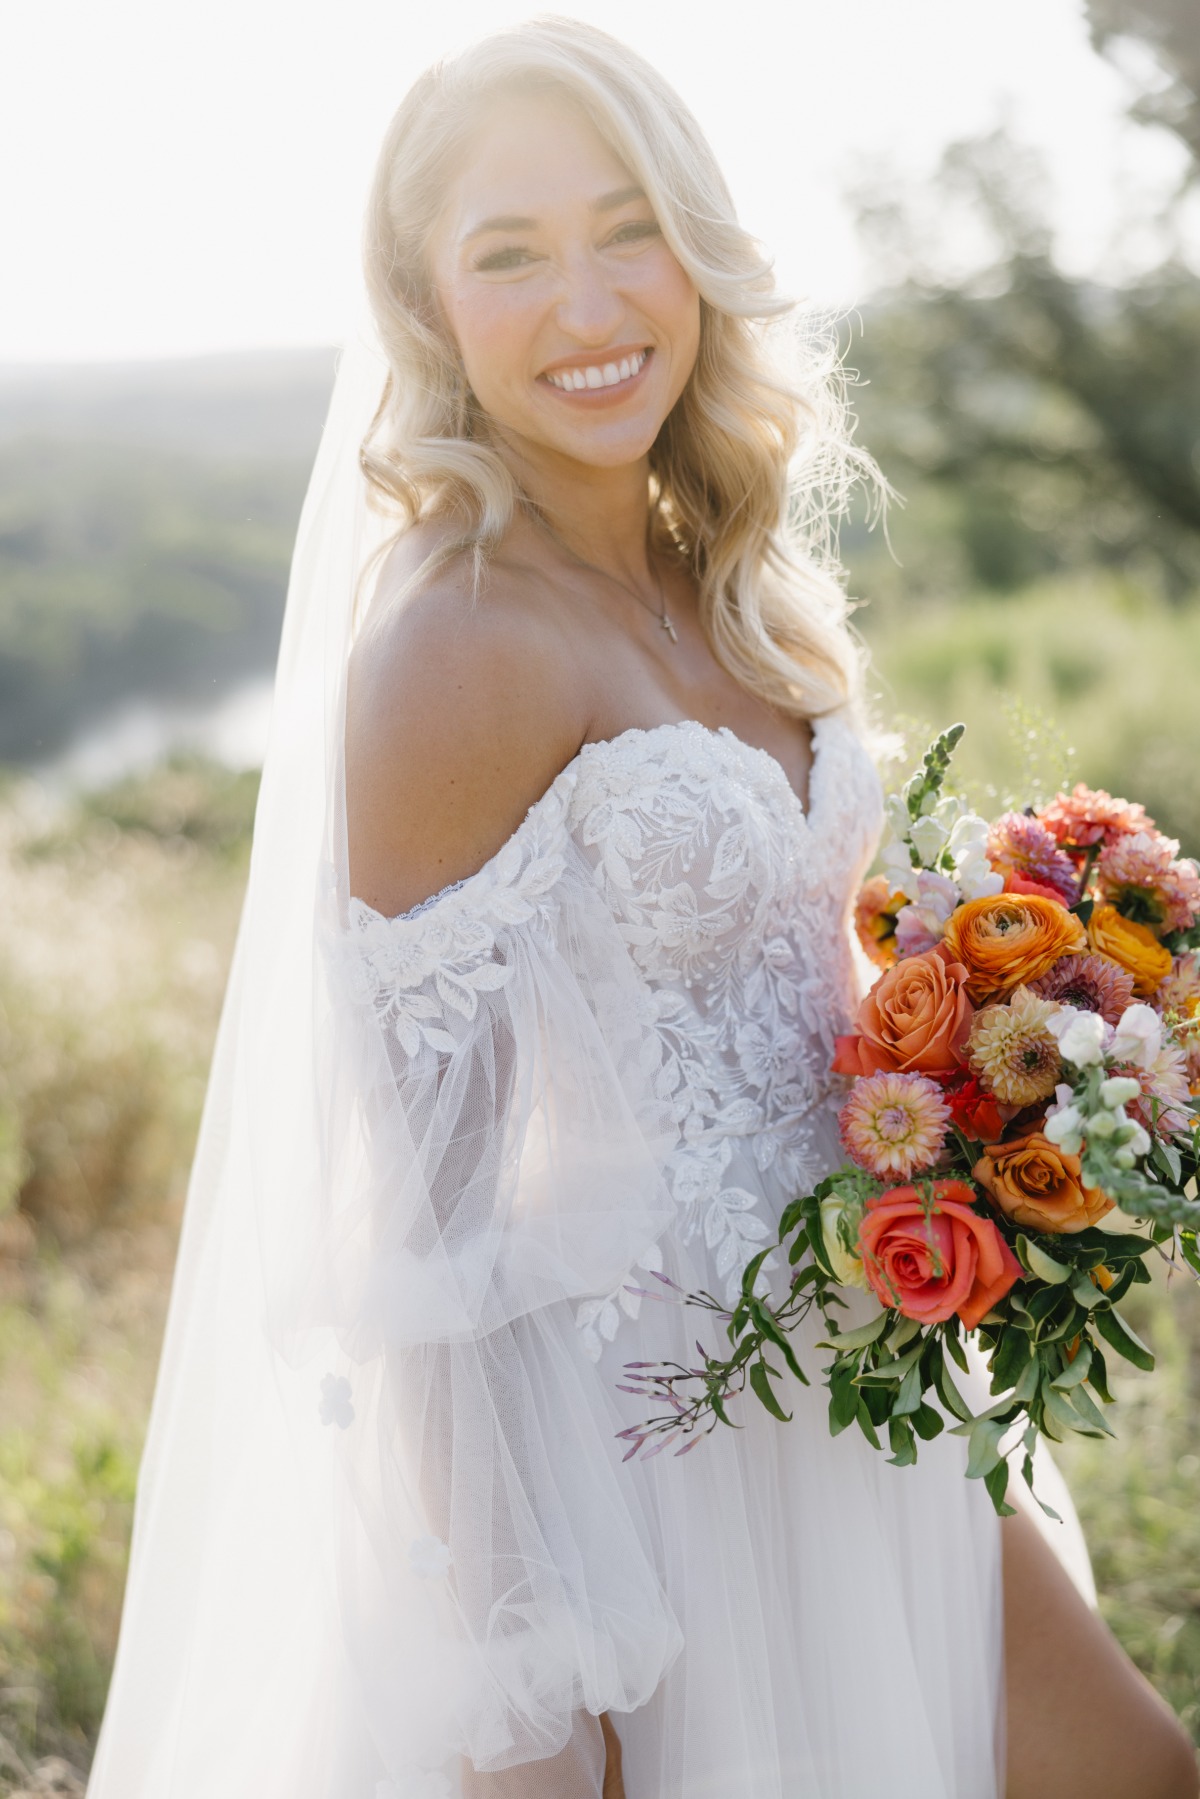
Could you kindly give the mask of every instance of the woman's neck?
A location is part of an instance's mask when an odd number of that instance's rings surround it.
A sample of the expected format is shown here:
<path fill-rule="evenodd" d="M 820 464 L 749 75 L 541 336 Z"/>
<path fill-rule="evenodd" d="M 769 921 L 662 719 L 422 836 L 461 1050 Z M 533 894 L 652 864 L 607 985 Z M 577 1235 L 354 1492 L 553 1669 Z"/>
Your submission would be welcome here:
<path fill-rule="evenodd" d="M 505 442 L 500 452 L 550 528 L 571 553 L 617 580 L 634 584 L 652 584 L 647 551 L 649 517 L 649 458 L 615 468 L 602 468 L 554 457 Z"/>

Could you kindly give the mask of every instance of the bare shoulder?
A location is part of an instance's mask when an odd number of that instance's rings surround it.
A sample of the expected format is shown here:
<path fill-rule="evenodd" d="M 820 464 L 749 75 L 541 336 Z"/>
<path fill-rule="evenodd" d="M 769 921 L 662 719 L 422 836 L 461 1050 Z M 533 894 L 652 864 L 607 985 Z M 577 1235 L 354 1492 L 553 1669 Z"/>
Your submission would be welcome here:
<path fill-rule="evenodd" d="M 461 555 L 402 591 L 438 540 L 430 528 L 419 527 L 403 537 L 382 565 L 375 596 L 350 660 L 345 763 L 351 892 L 389 917 L 481 867 L 513 833 L 528 809 L 575 754 L 587 730 L 587 700 L 567 636 L 535 572 L 497 558 L 478 597 L 473 594 L 469 561 Z"/>

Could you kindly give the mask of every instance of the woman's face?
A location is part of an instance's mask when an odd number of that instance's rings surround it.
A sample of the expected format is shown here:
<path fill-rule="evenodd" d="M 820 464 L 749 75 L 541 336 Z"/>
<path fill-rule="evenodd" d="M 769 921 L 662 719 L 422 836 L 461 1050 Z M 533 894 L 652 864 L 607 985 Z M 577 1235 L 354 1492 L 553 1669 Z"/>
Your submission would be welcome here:
<path fill-rule="evenodd" d="M 585 118 L 560 100 L 513 96 L 492 105 L 450 190 L 430 248 L 431 272 L 445 321 L 458 346 L 473 394 L 513 445 L 538 460 L 548 452 L 599 468 L 625 466 L 645 457 L 692 371 L 699 344 L 700 315 L 698 291 L 664 241 L 650 206 L 630 173 Z"/>

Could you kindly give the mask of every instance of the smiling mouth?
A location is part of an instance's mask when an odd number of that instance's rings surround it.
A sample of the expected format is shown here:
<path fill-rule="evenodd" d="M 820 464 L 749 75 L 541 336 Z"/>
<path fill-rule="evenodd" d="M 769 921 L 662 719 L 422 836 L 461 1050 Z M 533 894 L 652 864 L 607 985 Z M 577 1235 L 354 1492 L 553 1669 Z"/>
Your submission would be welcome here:
<path fill-rule="evenodd" d="M 613 389 L 633 381 L 641 371 L 653 352 L 647 348 L 619 360 L 546 373 L 542 378 L 559 390 L 568 393 Z"/>

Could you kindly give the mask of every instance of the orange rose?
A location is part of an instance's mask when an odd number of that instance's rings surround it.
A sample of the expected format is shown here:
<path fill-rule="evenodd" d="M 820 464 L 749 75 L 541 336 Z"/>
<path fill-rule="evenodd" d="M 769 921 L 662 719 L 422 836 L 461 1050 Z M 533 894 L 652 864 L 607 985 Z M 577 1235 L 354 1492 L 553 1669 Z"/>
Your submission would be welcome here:
<path fill-rule="evenodd" d="M 883 974 L 861 1003 L 857 1018 L 858 1036 L 837 1038 L 836 1072 L 861 1075 L 885 1071 L 929 1074 L 952 1071 L 960 1065 L 962 1052 L 975 1014 L 964 990 L 968 972 L 940 944 L 922 954 L 904 958 Z"/>
<path fill-rule="evenodd" d="M 1093 950 L 1115 962 L 1133 976 L 1135 995 L 1144 999 L 1152 996 L 1171 972 L 1173 964 L 1171 954 L 1147 926 L 1126 918 L 1111 905 L 1098 903 L 1092 912 L 1087 933 Z"/>
<path fill-rule="evenodd" d="M 1080 1156 L 1067 1154 L 1036 1130 L 1017 1139 L 989 1146 L 971 1173 L 1003 1214 L 1021 1228 L 1053 1234 L 1070 1234 L 1090 1227 L 1113 1208 L 1114 1203 L 1102 1190 L 1082 1185 Z"/>
<path fill-rule="evenodd" d="M 928 1205 L 914 1186 L 895 1187 L 868 1201 L 858 1234 L 864 1275 L 881 1303 L 925 1324 L 943 1321 L 956 1313 L 967 1330 L 972 1330 L 1022 1275 L 1020 1265 L 995 1225 L 973 1208 L 974 1192 L 963 1180 L 940 1180 L 934 1183 L 934 1200 Z"/>
<path fill-rule="evenodd" d="M 1088 938 L 1080 921 L 1059 902 L 1039 895 L 1002 893 L 968 901 L 952 913 L 945 929 L 944 945 L 969 971 L 967 990 L 976 1003 L 1028 983 L 1045 973 L 1058 958 L 1085 950 Z"/>

